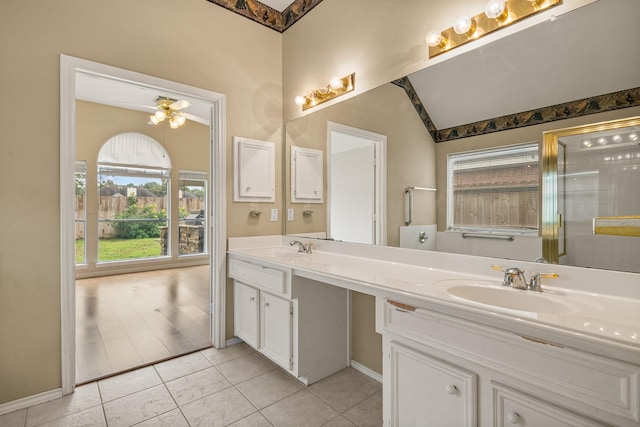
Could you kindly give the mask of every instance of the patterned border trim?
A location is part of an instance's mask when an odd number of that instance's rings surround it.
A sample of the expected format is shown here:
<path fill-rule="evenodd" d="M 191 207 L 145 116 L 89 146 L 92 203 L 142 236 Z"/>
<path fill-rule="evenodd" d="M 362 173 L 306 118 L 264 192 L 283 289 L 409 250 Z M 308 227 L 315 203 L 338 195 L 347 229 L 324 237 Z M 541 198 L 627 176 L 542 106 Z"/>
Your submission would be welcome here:
<path fill-rule="evenodd" d="M 640 87 L 630 89 L 559 104 L 467 124 L 443 129 L 437 129 L 431 120 L 407 76 L 391 82 L 405 90 L 418 114 L 433 139 L 437 143 L 486 134 L 571 118 L 636 106 L 640 106 Z"/>
<path fill-rule="evenodd" d="M 323 0 L 296 0 L 282 12 L 276 10 L 256 0 L 208 0 L 209 2 L 225 8 L 281 33 L 291 26 L 321 2 Z"/>

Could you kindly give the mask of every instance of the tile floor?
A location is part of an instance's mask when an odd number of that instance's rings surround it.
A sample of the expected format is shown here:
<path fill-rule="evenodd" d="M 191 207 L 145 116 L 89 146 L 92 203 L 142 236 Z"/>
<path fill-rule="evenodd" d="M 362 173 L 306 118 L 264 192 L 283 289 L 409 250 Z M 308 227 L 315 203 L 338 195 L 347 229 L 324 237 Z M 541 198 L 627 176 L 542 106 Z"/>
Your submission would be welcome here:
<path fill-rule="evenodd" d="M 205 348 L 211 345 L 209 330 L 209 266 L 200 266 L 82 279 L 76 280 L 76 378 L 78 383 L 82 383 L 120 372 Z"/>
<path fill-rule="evenodd" d="M 243 343 L 220 350 L 209 348 L 164 362 L 78 387 L 73 395 L 0 416 L 0 427 L 135 426 L 146 427 L 247 426 L 293 426 L 297 427 L 318 426 L 382 426 L 382 385 L 350 367 L 307 387 L 302 385 L 248 346 Z"/>

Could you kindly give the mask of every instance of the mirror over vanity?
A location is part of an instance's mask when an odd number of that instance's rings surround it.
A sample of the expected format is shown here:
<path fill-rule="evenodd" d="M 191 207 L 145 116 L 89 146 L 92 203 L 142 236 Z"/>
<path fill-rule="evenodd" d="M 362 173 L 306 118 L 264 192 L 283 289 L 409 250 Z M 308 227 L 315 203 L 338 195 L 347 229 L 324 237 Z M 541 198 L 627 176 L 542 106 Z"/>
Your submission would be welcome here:
<path fill-rule="evenodd" d="M 640 241 L 640 138 L 640 57 L 626 48 L 623 40 L 640 40 L 640 29 L 635 22 L 640 7 L 634 0 L 623 0 L 613 8 L 600 0 L 493 42 L 426 67 L 420 71 L 303 116 L 286 124 L 285 172 L 285 234 L 291 235 L 518 259 L 531 261 L 543 255 L 550 262 L 639 273 Z M 510 159 L 475 166 L 489 177 L 464 189 L 468 199 L 478 200 L 465 211 L 466 216 L 492 218 L 489 226 L 454 226 L 453 187 L 448 164 L 451 155 L 470 152 L 481 153 L 524 144 L 537 144 L 539 154 L 532 160 L 518 163 L 519 173 Z M 324 184 L 322 201 L 292 202 L 292 151 L 300 148 L 318 150 L 324 154 L 321 178 Z M 524 178 L 535 167 L 537 178 L 533 185 Z M 513 220 L 517 217 L 528 217 L 528 221 Z"/>

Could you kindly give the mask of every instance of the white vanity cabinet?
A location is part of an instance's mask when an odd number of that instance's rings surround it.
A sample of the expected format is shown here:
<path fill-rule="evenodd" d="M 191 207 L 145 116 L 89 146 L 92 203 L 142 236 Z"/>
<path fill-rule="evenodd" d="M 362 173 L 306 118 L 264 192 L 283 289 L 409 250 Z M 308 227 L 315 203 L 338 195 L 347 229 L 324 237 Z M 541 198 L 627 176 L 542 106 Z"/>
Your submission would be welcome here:
<path fill-rule="evenodd" d="M 230 256 L 228 274 L 234 281 L 234 334 L 306 384 L 310 384 L 349 366 L 349 295 L 346 289 L 296 276 L 291 269 L 278 267 L 257 261 L 235 258 Z"/>
<path fill-rule="evenodd" d="M 382 328 L 384 349 L 383 386 L 384 426 L 501 426 L 553 427 L 558 426 L 640 426 L 640 365 L 580 351 L 536 338 L 519 335 L 393 300 L 385 300 L 378 321 Z"/>

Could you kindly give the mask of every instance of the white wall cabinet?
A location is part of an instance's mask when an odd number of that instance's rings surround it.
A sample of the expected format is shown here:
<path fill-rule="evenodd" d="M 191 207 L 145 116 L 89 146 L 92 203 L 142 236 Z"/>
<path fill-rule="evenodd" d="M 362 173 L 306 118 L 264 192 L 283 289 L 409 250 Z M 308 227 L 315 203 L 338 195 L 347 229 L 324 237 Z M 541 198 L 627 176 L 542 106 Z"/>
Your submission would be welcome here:
<path fill-rule="evenodd" d="M 291 203 L 323 203 L 323 190 L 324 186 L 323 163 L 323 151 L 301 147 L 291 146 Z"/>
<path fill-rule="evenodd" d="M 503 427 L 515 425 L 532 427 L 607 426 L 640 427 L 640 364 L 633 364 L 522 336 L 400 302 L 387 301 L 380 304 L 378 324 L 382 327 L 384 351 L 383 382 L 384 427 L 398 426 Z"/>
<path fill-rule="evenodd" d="M 234 202 L 275 202 L 275 144 L 270 142 L 238 137 L 233 137 L 234 157 L 234 184 L 233 188 Z"/>
<path fill-rule="evenodd" d="M 348 366 L 350 362 L 349 339 L 349 295 L 346 289 L 292 275 L 291 270 L 274 267 L 268 264 L 229 257 L 229 277 L 234 278 L 234 333 L 240 338 L 307 385 L 326 377 Z"/>

